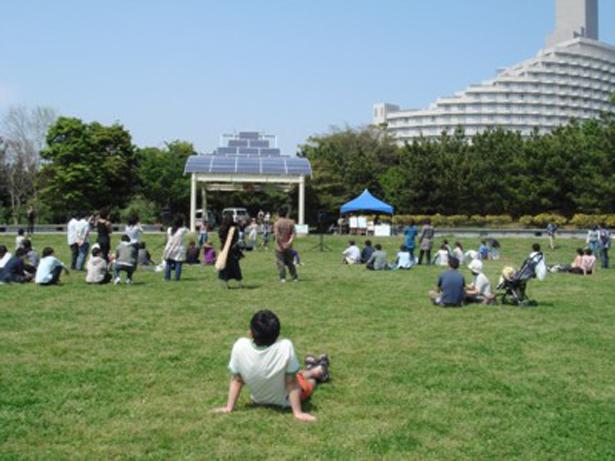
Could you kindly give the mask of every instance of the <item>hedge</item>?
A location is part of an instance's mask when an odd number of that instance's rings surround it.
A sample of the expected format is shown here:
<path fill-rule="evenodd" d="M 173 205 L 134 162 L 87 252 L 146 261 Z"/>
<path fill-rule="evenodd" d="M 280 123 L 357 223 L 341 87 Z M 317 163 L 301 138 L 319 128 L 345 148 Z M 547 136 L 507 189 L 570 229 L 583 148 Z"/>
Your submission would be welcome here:
<path fill-rule="evenodd" d="M 470 226 L 483 227 L 492 227 L 516 225 L 520 225 L 526 227 L 535 227 L 542 228 L 546 227 L 548 223 L 552 222 L 561 227 L 567 226 L 586 229 L 598 224 L 604 223 L 609 227 L 615 227 L 615 214 L 587 215 L 589 214 L 576 214 L 570 219 L 557 214 L 546 213 L 542 213 L 537 215 L 527 215 L 521 216 L 516 222 L 511 216 L 506 214 L 500 215 L 473 215 L 469 216 L 465 215 L 451 215 L 447 216 L 439 214 L 429 215 L 394 215 L 392 221 L 394 225 L 406 225 L 413 221 L 417 224 L 421 224 L 428 218 L 435 227 L 466 227 Z"/>

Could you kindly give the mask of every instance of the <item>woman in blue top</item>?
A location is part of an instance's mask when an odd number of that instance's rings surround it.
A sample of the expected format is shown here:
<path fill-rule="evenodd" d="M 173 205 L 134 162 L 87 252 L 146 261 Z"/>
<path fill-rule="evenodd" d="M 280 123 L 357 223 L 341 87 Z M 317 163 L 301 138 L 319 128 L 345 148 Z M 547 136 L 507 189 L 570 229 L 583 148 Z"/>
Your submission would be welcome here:
<path fill-rule="evenodd" d="M 415 224 L 414 220 L 411 220 L 408 226 L 405 227 L 404 232 L 404 243 L 407 250 L 410 253 L 411 261 L 414 261 L 415 240 L 418 232 Z"/>

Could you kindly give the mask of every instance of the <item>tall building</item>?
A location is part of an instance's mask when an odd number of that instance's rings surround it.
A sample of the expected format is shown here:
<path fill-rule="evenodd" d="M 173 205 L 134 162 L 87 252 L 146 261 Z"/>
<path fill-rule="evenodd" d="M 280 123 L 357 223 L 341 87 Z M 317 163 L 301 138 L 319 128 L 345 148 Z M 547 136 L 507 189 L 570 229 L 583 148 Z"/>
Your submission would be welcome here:
<path fill-rule="evenodd" d="M 575 118 L 581 120 L 595 118 L 603 111 L 611 109 L 610 98 L 615 89 L 615 47 L 598 41 L 598 0 L 556 0 L 556 29 L 547 39 L 546 47 L 538 52 L 537 56 L 512 67 L 499 71 L 496 78 L 473 85 L 451 97 L 439 98 L 426 109 L 417 110 L 401 108 L 395 104 L 379 103 L 374 105 L 373 124 L 383 126 L 401 143 L 419 137 L 432 138 L 437 137 L 444 131 L 452 132 L 457 126 L 462 126 L 470 137 L 491 127 L 501 127 L 505 129 L 518 131 L 528 136 L 535 128 L 544 133 Z"/>

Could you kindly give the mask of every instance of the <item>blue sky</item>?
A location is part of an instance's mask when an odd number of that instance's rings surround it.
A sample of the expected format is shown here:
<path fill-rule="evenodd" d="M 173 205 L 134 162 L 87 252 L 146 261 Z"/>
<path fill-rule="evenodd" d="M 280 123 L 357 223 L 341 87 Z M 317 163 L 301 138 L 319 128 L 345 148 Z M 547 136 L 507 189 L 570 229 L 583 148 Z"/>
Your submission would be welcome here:
<path fill-rule="evenodd" d="M 278 135 L 280 147 L 290 154 L 312 134 L 326 133 L 331 126 L 355 126 L 370 123 L 373 102 L 393 102 L 404 107 L 422 107 L 438 97 L 464 89 L 468 84 L 494 77 L 496 69 L 534 56 L 554 27 L 554 0 L 224 0 L 106 0 L 102 2 L 75 0 L 7 0 L 2 2 L 0 30 L 0 114 L 13 104 L 52 106 L 61 114 L 104 123 L 118 121 L 130 130 L 137 145 L 155 146 L 174 139 L 193 141 L 198 151 L 208 152 L 217 146 L 221 133 L 243 130 L 258 130 Z M 615 0 L 600 0 L 600 34 L 603 41 L 615 44 Z"/>

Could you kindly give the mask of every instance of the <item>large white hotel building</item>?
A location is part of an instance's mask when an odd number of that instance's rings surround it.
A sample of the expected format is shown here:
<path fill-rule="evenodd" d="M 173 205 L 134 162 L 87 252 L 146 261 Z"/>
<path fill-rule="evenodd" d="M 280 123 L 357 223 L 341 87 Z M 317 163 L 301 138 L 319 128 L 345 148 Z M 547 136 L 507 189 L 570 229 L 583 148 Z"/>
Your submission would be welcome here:
<path fill-rule="evenodd" d="M 379 103 L 374 105 L 373 124 L 385 127 L 400 143 L 419 137 L 432 138 L 439 136 L 443 131 L 451 132 L 458 126 L 463 127 L 467 135 L 471 136 L 490 127 L 501 127 L 528 135 L 535 129 L 546 132 L 575 118 L 582 120 L 598 117 L 601 112 L 611 108 L 610 98 L 615 90 L 615 47 L 598 41 L 598 0 L 556 0 L 556 30 L 547 40 L 546 48 L 540 51 L 536 57 L 499 72 L 496 78 L 469 87 L 453 96 L 438 99 L 427 109 L 415 110 L 403 109 L 393 104 Z"/>

